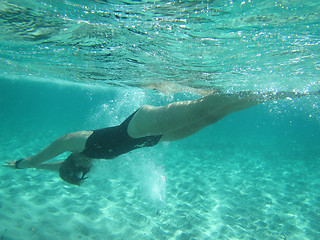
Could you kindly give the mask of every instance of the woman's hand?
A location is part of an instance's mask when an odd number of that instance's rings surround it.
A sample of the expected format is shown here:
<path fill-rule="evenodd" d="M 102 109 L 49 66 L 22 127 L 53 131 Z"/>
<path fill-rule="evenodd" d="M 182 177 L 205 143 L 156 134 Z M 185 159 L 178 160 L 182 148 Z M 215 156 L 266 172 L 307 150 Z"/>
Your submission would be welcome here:
<path fill-rule="evenodd" d="M 21 160 L 10 161 L 6 161 L 6 165 L 1 165 L 4 167 L 8 167 L 16 169 L 22 169 L 19 167 L 19 163 L 24 159 L 19 159 Z"/>
<path fill-rule="evenodd" d="M 15 165 L 16 167 L 16 163 L 15 162 L 17 161 L 6 161 L 6 164 L 1 165 L 4 167 L 16 168 Z"/>

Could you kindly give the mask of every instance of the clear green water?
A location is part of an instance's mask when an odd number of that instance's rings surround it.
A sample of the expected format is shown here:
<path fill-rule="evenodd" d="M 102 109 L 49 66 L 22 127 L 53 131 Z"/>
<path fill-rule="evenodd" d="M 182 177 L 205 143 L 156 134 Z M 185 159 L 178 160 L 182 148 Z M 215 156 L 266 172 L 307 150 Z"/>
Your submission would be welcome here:
<path fill-rule="evenodd" d="M 314 1 L 171 1 L 96 1 L 0 1 L 1 43 L 1 75 L 5 77 L 52 79 L 61 79 L 66 81 L 89 82 L 96 81 L 108 83 L 113 85 L 148 86 L 160 81 L 171 82 L 196 87 L 221 88 L 230 90 L 284 88 L 306 89 L 317 80 L 320 68 L 319 61 L 319 4 Z"/>
<path fill-rule="evenodd" d="M 162 105 L 171 102 L 195 98 L 209 90 L 216 89 L 233 92 L 241 90 L 296 90 L 305 92 L 319 90 L 320 52 L 319 12 L 320 6 L 316 1 L 80 1 L 0 1 L 0 161 L 17 159 L 37 153 L 57 137 L 73 131 L 99 128 L 118 124 L 143 104 Z M 55 173 L 32 170 L 15 171 L 7 168 L 0 168 L 0 239 L 251 239 L 320 239 L 320 124 L 319 97 L 310 97 L 291 101 L 283 101 L 268 103 L 232 115 L 189 138 L 176 142 L 160 144 L 152 148 L 138 150 L 109 161 L 97 161 L 87 181 L 80 188 L 63 183 Z M 62 160 L 68 155 L 62 155 L 56 160 Z"/>

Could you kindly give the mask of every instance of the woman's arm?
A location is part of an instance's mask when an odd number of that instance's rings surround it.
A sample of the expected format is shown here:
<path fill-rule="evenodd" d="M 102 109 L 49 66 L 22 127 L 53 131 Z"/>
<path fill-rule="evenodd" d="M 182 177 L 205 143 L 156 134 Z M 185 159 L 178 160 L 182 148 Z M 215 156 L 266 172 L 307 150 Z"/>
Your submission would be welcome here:
<path fill-rule="evenodd" d="M 41 165 L 36 166 L 36 169 L 40 169 L 52 171 L 56 171 L 58 172 L 63 161 L 59 161 L 61 162 L 44 163 L 40 164 Z"/>
<path fill-rule="evenodd" d="M 15 161 L 7 161 L 6 167 L 19 168 L 17 169 L 31 168 L 35 168 L 51 170 L 54 169 L 55 171 L 58 167 L 51 166 L 52 164 L 47 165 L 42 163 L 47 161 L 63 153 L 68 151 L 70 152 L 77 153 L 81 152 L 84 148 L 86 143 L 87 138 L 91 135 L 93 131 L 78 131 L 80 132 L 71 133 L 63 136 L 59 138 L 52 143 L 47 147 L 34 156 L 29 157 Z"/>

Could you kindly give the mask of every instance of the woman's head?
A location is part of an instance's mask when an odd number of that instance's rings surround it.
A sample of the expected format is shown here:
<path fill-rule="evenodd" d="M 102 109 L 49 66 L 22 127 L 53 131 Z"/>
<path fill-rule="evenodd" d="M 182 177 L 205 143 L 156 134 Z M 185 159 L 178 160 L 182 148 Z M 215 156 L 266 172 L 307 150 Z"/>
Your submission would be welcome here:
<path fill-rule="evenodd" d="M 62 163 L 59 170 L 59 174 L 61 179 L 69 183 L 80 186 L 85 179 L 87 179 L 88 178 L 84 176 L 90 171 L 91 163 L 92 159 L 84 156 L 80 154 L 75 154 L 73 153 L 63 162 Z"/>

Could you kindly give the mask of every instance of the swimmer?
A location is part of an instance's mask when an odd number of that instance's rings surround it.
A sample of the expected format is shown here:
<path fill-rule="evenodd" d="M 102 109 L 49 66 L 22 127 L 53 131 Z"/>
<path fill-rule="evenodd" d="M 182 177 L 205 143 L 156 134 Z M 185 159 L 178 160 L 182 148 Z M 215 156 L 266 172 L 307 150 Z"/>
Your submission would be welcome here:
<path fill-rule="evenodd" d="M 132 114 L 120 125 L 91 131 L 81 131 L 68 134 L 57 139 L 51 144 L 37 154 L 26 158 L 14 161 L 8 161 L 6 166 L 16 169 L 34 168 L 57 171 L 62 179 L 67 182 L 75 185 L 79 185 L 87 178 L 86 175 L 89 172 L 93 159 L 112 159 L 118 156 L 139 148 L 154 146 L 160 142 L 171 141 L 182 139 L 194 134 L 207 126 L 215 123 L 232 113 L 246 109 L 261 103 L 274 100 L 289 99 L 297 98 L 309 95 L 319 95 L 320 91 L 311 93 L 281 92 L 258 93 L 246 92 L 240 92 L 235 94 L 215 92 L 212 94 L 193 101 L 185 101 L 172 103 L 165 106 L 156 107 L 147 105 L 140 108 Z M 45 163 L 49 160 L 65 152 L 71 152 L 70 156 L 64 161 Z"/>

